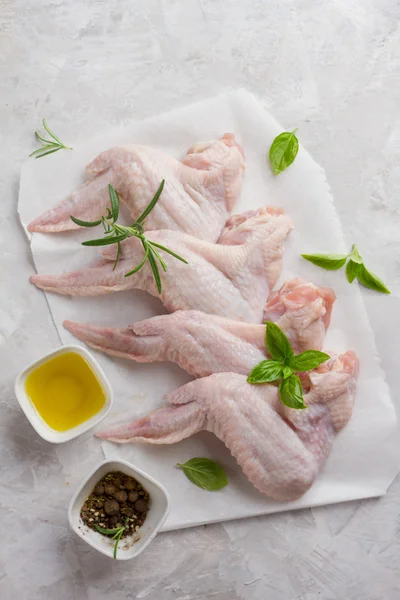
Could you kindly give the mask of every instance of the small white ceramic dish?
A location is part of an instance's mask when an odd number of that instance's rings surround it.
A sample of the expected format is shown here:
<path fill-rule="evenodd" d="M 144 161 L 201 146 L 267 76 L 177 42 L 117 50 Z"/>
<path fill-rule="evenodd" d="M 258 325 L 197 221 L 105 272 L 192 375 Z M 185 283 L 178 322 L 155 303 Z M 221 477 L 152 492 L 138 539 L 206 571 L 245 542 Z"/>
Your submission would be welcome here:
<path fill-rule="evenodd" d="M 130 536 L 122 539 L 118 545 L 116 560 L 129 560 L 139 555 L 153 540 L 169 513 L 169 496 L 164 487 L 150 476 L 125 460 L 113 459 L 104 461 L 89 474 L 79 487 L 70 502 L 68 513 L 69 522 L 72 529 L 86 542 L 101 553 L 113 558 L 114 546 L 115 542 L 109 538 L 87 527 L 83 522 L 80 516 L 82 506 L 87 497 L 93 490 L 97 482 L 110 471 L 120 471 L 125 474 L 134 477 L 143 487 L 149 493 L 150 499 L 149 511 L 143 524 L 140 528 L 135 539 Z"/>
<path fill-rule="evenodd" d="M 105 374 L 100 366 L 93 356 L 85 349 L 77 345 L 60 346 L 60 348 L 46 355 L 23 370 L 18 376 L 15 383 L 15 394 L 22 409 L 31 424 L 39 435 L 46 440 L 53 443 L 60 443 L 68 441 L 80 435 L 96 425 L 108 415 L 111 409 L 113 401 L 113 393 L 109 382 Z M 73 428 L 60 432 L 55 430 L 48 425 L 40 415 L 30 400 L 26 392 L 25 385 L 26 379 L 31 372 L 50 359 L 68 352 L 73 352 L 83 357 L 95 374 L 104 391 L 106 400 L 102 409 L 91 418 L 85 421 Z"/>

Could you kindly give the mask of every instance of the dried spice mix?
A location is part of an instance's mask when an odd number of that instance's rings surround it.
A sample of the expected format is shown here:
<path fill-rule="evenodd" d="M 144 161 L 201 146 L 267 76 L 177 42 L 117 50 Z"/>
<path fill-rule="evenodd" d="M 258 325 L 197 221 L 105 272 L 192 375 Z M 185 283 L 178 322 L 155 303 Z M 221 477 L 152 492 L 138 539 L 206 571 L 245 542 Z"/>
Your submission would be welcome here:
<path fill-rule="evenodd" d="M 83 522 L 92 529 L 98 531 L 97 527 L 105 529 L 112 529 L 123 527 L 122 538 L 137 532 L 145 520 L 149 507 L 150 499 L 149 494 L 137 480 L 119 471 L 114 471 L 106 474 L 103 478 L 99 480 L 91 494 L 86 499 L 81 509 L 81 517 Z"/>

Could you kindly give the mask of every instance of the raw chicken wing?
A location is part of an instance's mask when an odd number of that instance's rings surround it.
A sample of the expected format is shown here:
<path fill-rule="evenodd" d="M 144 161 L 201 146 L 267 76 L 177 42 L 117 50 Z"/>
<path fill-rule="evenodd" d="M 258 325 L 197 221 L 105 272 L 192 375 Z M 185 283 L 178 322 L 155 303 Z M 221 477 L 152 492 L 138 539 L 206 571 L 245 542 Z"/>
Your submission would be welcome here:
<path fill-rule="evenodd" d="M 133 423 L 97 434 L 101 438 L 121 443 L 132 442 L 146 442 L 156 444 L 176 443 L 202 430 L 211 431 L 225 443 L 247 477 L 260 492 L 277 500 L 292 501 L 304 494 L 311 486 L 318 475 L 331 449 L 335 436 L 346 424 L 351 416 L 356 389 L 356 380 L 358 372 L 358 359 L 352 351 L 331 360 L 309 375 L 309 390 L 304 397 L 307 408 L 303 410 L 289 409 L 281 403 L 277 388 L 272 385 L 249 385 L 245 376 L 232 373 L 220 373 L 190 382 L 167 396 L 168 405 Z"/>
<path fill-rule="evenodd" d="M 290 219 L 279 209 L 265 207 L 253 213 L 243 222 L 230 231 L 230 236 L 241 236 L 242 243 L 237 245 L 209 243 L 188 235 L 168 230 L 153 231 L 148 234 L 149 239 L 169 248 L 187 260 L 188 265 L 160 251 L 168 265 L 168 270 L 162 274 L 162 294 L 158 293 L 152 272 L 148 263 L 138 272 L 128 277 L 124 275 L 142 261 L 143 249 L 138 238 L 130 238 L 121 243 L 121 258 L 113 271 L 116 249 L 115 244 L 102 251 L 103 259 L 97 265 L 78 271 L 57 276 L 49 275 L 32 275 L 30 281 L 43 290 L 68 295 L 93 296 L 137 288 L 159 297 L 169 312 L 193 309 L 237 320 L 258 323 L 262 321 L 265 301 L 280 275 L 283 255 L 283 243 L 292 227 Z"/>
<path fill-rule="evenodd" d="M 194 377 L 202 377 L 218 372 L 230 372 L 248 374 L 255 365 L 266 358 L 265 325 L 244 323 L 196 311 L 177 311 L 173 314 L 157 316 L 134 324 L 127 328 L 108 328 L 65 321 L 64 326 L 79 339 L 94 348 L 110 355 L 127 358 L 143 363 L 166 361 L 174 362 Z M 332 290 L 294 279 L 288 282 L 277 292 L 273 293 L 265 311 L 269 316 L 269 320 L 276 322 L 287 335 L 296 354 L 310 349 L 321 350 L 335 297 Z M 270 307 L 279 305 L 274 313 Z"/>
<path fill-rule="evenodd" d="M 165 182 L 164 189 L 156 206 L 146 219 L 146 229 L 170 229 L 184 232 L 208 241 L 216 241 L 239 194 L 245 165 L 244 152 L 232 134 L 225 134 L 220 140 L 193 146 L 181 162 L 159 150 L 144 146 L 135 145 L 114 147 L 100 154 L 86 167 L 87 181 L 57 205 L 30 223 L 27 229 L 32 232 L 58 232 L 78 228 L 70 219 L 71 215 L 86 221 L 94 221 L 104 215 L 110 203 L 108 185 L 113 185 L 128 208 L 131 218 L 136 220 L 149 203 L 164 178 Z"/>

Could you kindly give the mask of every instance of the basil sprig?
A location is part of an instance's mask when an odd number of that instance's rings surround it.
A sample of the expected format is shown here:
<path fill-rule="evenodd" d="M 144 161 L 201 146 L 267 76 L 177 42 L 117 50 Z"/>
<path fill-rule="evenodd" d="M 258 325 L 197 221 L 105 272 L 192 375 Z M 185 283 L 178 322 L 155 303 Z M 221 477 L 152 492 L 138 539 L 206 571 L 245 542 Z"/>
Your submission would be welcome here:
<path fill-rule="evenodd" d="M 228 483 L 228 478 L 223 468 L 218 463 L 207 458 L 193 458 L 182 464 L 178 463 L 177 466 L 182 469 L 188 479 L 197 486 L 208 491 L 214 491 L 224 488 Z"/>
<path fill-rule="evenodd" d="M 296 356 L 287 337 L 276 323 L 266 322 L 266 344 L 271 355 L 274 360 L 264 360 L 254 367 L 248 376 L 247 381 L 252 384 L 262 384 L 274 382 L 279 382 L 279 393 L 282 403 L 290 408 L 299 409 L 307 408 L 303 398 L 303 393 L 301 383 L 299 378 L 294 372 L 305 372 L 316 368 L 331 357 L 327 354 L 314 350 L 308 350 Z"/>
<path fill-rule="evenodd" d="M 348 254 L 302 254 L 301 256 L 315 265 L 328 270 L 337 270 L 344 266 L 348 260 L 346 267 L 346 274 L 347 280 L 351 283 L 356 279 L 362 285 L 370 289 L 383 293 L 390 294 L 391 292 L 379 278 L 365 267 L 363 260 L 355 244 L 353 244 L 351 252 Z"/>
<path fill-rule="evenodd" d="M 296 128 L 293 132 L 283 132 L 274 139 L 269 152 L 269 157 L 271 165 L 275 175 L 280 173 L 293 163 L 297 155 L 299 147 L 298 139 L 295 134 L 297 130 Z"/>

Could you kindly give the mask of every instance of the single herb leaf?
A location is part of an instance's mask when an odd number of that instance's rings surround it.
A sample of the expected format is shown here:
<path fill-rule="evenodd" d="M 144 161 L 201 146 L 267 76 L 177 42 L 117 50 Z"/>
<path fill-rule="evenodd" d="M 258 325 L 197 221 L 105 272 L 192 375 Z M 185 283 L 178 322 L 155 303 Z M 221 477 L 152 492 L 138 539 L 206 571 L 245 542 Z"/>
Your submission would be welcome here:
<path fill-rule="evenodd" d="M 163 246 L 152 241 L 151 242 L 151 246 L 157 247 L 158 248 L 164 251 L 182 262 L 186 264 L 189 262 L 182 257 L 164 246 Z"/>
<path fill-rule="evenodd" d="M 367 270 L 365 266 L 362 264 L 360 264 L 357 273 L 357 278 L 360 283 L 364 286 L 370 289 L 383 293 L 390 294 L 390 290 L 386 287 L 382 280 L 381 280 L 374 274 Z"/>
<path fill-rule="evenodd" d="M 153 246 L 151 242 L 149 242 L 150 247 L 154 255 L 158 260 L 159 261 L 164 272 L 166 272 L 167 268 L 167 265 L 159 253 Z"/>
<path fill-rule="evenodd" d="M 350 259 L 347 264 L 346 267 L 346 276 L 349 283 L 352 283 L 353 281 L 357 276 L 359 269 L 360 264 L 352 261 L 354 260 Z"/>
<path fill-rule="evenodd" d="M 282 370 L 283 378 L 286 379 L 292 375 L 293 373 L 293 371 L 291 367 L 289 366 L 284 365 L 283 367 L 282 365 Z"/>
<path fill-rule="evenodd" d="M 349 257 L 354 263 L 361 264 L 363 263 L 363 260 L 360 254 L 359 253 L 357 248 L 355 244 L 352 245 L 352 250 L 349 256 Z"/>
<path fill-rule="evenodd" d="M 149 248 L 147 243 L 143 243 L 143 246 L 145 250 L 145 254 L 143 259 L 135 268 L 128 272 L 124 275 L 126 277 L 130 276 L 137 272 L 143 267 L 146 262 L 148 258 Z"/>
<path fill-rule="evenodd" d="M 36 159 L 46 156 L 55 152 L 56 152 L 61 149 L 61 147 L 57 147 L 55 148 L 42 153 L 35 156 Z M 44 148 L 40 149 L 42 150 L 46 149 Z M 33 156 L 33 153 L 32 154 Z"/>
<path fill-rule="evenodd" d="M 56 142 L 62 146 L 63 146 L 63 144 L 59 138 L 55 135 L 49 127 L 45 118 L 44 117 L 42 122 L 45 129 L 49 134 L 55 141 Z"/>
<path fill-rule="evenodd" d="M 113 559 L 116 560 L 117 555 L 117 551 L 119 543 L 123 533 L 123 529 L 120 534 L 118 534 L 116 538 L 116 542 L 114 546 Z"/>
<path fill-rule="evenodd" d="M 348 255 L 336 254 L 302 254 L 301 256 L 313 264 L 327 270 L 337 270 L 341 268 L 345 263 L 347 259 Z"/>
<path fill-rule="evenodd" d="M 113 222 L 114 224 L 117 220 L 119 215 L 120 201 L 119 197 L 116 191 L 111 184 L 108 184 L 109 194 L 111 206 L 111 211 Z"/>
<path fill-rule="evenodd" d="M 294 353 L 291 347 L 289 340 L 279 327 L 275 324 L 270 322 L 266 322 L 266 343 L 270 353 L 273 358 L 280 363 L 283 364 L 289 365 L 294 356 Z"/>
<path fill-rule="evenodd" d="M 114 271 L 116 267 L 120 256 L 121 250 L 121 246 L 120 242 L 117 242 L 117 251 L 113 267 L 113 271 Z"/>
<path fill-rule="evenodd" d="M 82 241 L 82 245 L 87 246 L 100 246 L 111 245 L 115 243 L 118 243 L 122 241 L 128 237 L 126 233 L 122 233 L 120 234 L 114 235 L 109 237 L 96 239 L 83 242 Z"/>
<path fill-rule="evenodd" d="M 148 215 L 153 209 L 159 199 L 164 187 L 165 182 L 164 178 L 161 182 L 159 187 L 150 203 L 137 220 L 137 223 L 142 223 Z"/>
<path fill-rule="evenodd" d="M 95 524 L 94 526 L 97 531 L 105 535 L 112 535 L 120 533 L 120 532 L 122 528 L 120 527 L 112 529 L 105 529 Z"/>
<path fill-rule="evenodd" d="M 301 384 L 300 380 L 298 376 L 293 374 L 288 378 L 282 380 L 279 386 L 279 390 L 280 398 L 283 404 L 289 408 L 298 409 L 302 409 L 306 408 L 303 397 L 303 393 Z"/>
<path fill-rule="evenodd" d="M 275 138 L 270 148 L 269 155 L 270 163 L 276 176 L 293 163 L 297 155 L 299 147 L 298 139 L 295 134 L 297 130 L 296 128 L 293 132 L 283 132 Z"/>
<path fill-rule="evenodd" d="M 158 267 L 156 261 L 154 257 L 153 251 L 150 246 L 148 252 L 148 260 L 150 264 L 153 274 L 157 287 L 158 293 L 161 294 L 162 290 L 161 278 L 160 275 Z"/>
<path fill-rule="evenodd" d="M 178 463 L 177 466 L 183 470 L 187 478 L 193 483 L 199 487 L 208 491 L 213 491 L 220 490 L 228 484 L 228 478 L 223 468 L 217 463 L 207 458 L 193 458 L 182 464 Z"/>
<path fill-rule="evenodd" d="M 261 384 L 271 382 L 278 380 L 283 377 L 282 365 L 277 362 L 273 360 L 264 360 L 255 366 L 250 373 L 247 378 L 247 383 L 257 384 Z"/>
<path fill-rule="evenodd" d="M 327 361 L 331 357 L 327 354 L 319 351 L 313 350 L 308 350 L 294 357 L 294 358 L 290 363 L 291 368 L 295 371 L 300 372 L 305 372 L 316 368 L 323 363 Z"/>
<path fill-rule="evenodd" d="M 43 144 L 53 145 L 54 146 L 58 146 L 58 144 L 50 140 L 47 140 L 40 135 L 36 130 L 35 132 L 35 136 L 38 141 L 43 142 Z"/>
<path fill-rule="evenodd" d="M 94 227 L 100 225 L 102 222 L 102 220 L 100 219 L 92 222 L 86 221 L 81 220 L 71 215 L 70 218 L 75 224 L 81 227 Z"/>
<path fill-rule="evenodd" d="M 36 155 L 37 154 L 44 152 L 49 149 L 54 149 L 54 144 L 50 143 L 46 145 L 44 145 L 40 148 L 39 148 L 32 152 L 29 156 L 31 157 Z M 59 147 L 55 148 L 58 149 L 58 148 Z"/>

